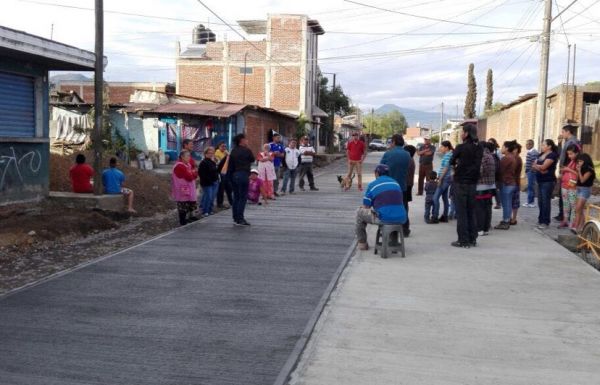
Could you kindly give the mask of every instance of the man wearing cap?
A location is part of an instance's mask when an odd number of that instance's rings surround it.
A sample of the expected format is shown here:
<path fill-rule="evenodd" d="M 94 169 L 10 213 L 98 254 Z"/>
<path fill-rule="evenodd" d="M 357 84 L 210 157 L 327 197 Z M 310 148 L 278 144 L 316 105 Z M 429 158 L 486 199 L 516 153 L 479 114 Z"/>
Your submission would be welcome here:
<path fill-rule="evenodd" d="M 299 150 L 301 155 L 301 159 L 299 175 L 299 186 L 300 190 L 304 191 L 304 176 L 306 175 L 308 180 L 309 186 L 311 191 L 318 191 L 318 187 L 317 189 L 314 182 L 313 170 L 312 172 L 313 156 L 315 155 L 315 151 L 314 147 L 309 144 L 309 140 L 307 136 L 301 138 Z"/>
<path fill-rule="evenodd" d="M 352 173 L 356 170 L 357 177 L 358 183 L 358 190 L 362 192 L 362 164 L 366 156 L 366 146 L 364 142 L 360 140 L 358 133 L 354 132 L 352 135 L 352 139 L 348 142 L 347 147 L 348 169 L 348 178 L 352 178 Z"/>
<path fill-rule="evenodd" d="M 367 235 L 366 230 L 367 224 L 386 223 L 405 223 L 407 219 L 406 211 L 403 202 L 403 193 L 401 187 L 394 179 L 389 176 L 389 166 L 380 163 L 375 169 L 375 180 L 369 184 L 363 198 L 363 205 L 357 210 L 356 223 L 356 234 L 358 241 L 358 248 L 361 250 L 368 250 Z"/>
<path fill-rule="evenodd" d="M 418 191 L 417 195 L 423 195 L 424 181 L 427 176 L 433 169 L 433 161 L 435 150 L 435 146 L 431 145 L 430 137 L 426 136 L 424 139 L 424 143 L 418 149 L 417 153 L 419 156 L 419 168 L 418 187 Z"/>
<path fill-rule="evenodd" d="M 281 142 L 281 135 L 275 131 L 273 134 L 273 140 L 270 144 L 270 151 L 274 154 L 274 158 L 273 162 L 275 170 L 275 174 L 276 178 L 273 182 L 273 189 L 275 197 L 280 195 L 277 193 L 279 186 L 279 179 L 282 178 L 281 166 L 284 158 L 285 158 L 285 148 Z"/>

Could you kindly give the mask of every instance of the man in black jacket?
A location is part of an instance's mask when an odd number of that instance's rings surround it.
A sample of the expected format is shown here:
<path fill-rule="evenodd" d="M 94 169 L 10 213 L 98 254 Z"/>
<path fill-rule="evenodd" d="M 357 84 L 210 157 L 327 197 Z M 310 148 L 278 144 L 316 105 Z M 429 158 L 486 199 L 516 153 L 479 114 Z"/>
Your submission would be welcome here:
<path fill-rule="evenodd" d="M 480 175 L 480 168 L 483 152 L 481 147 L 478 142 L 477 133 L 477 128 L 472 124 L 468 123 L 462 126 L 461 136 L 463 143 L 457 146 L 454 152 L 450 163 L 454 168 L 454 198 L 456 210 L 458 241 L 452 242 L 452 246 L 458 247 L 469 248 L 476 245 L 477 233 L 475 210 L 475 205 L 476 185 Z"/>
<path fill-rule="evenodd" d="M 229 155 L 230 159 L 229 161 L 228 170 L 233 189 L 233 203 L 232 212 L 234 225 L 243 226 L 251 226 L 244 218 L 244 212 L 247 200 L 249 180 L 251 166 L 255 160 L 254 156 L 251 150 L 247 147 L 248 141 L 244 134 L 239 134 L 234 137 L 235 146 Z"/>

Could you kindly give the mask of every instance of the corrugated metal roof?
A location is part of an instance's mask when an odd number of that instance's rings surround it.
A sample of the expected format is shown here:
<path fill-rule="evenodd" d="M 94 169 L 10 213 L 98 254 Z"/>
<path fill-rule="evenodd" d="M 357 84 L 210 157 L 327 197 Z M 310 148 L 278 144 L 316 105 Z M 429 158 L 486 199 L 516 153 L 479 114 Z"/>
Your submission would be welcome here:
<path fill-rule="evenodd" d="M 180 114 L 198 115 L 207 116 L 227 118 L 236 114 L 247 106 L 243 104 L 172 104 L 161 105 L 151 110 L 151 112 L 157 113 Z"/>

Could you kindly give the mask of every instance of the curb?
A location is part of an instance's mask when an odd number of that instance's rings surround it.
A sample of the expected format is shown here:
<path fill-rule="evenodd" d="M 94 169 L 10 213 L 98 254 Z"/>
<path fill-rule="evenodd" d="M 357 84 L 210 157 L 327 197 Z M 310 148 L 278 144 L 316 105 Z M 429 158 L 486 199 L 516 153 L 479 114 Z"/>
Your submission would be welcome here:
<path fill-rule="evenodd" d="M 324 310 L 333 292 L 336 288 L 342 274 L 350 261 L 355 254 L 357 243 L 354 239 L 344 258 L 334 274 L 332 279 L 326 289 L 317 306 L 313 312 L 304 330 L 287 360 L 273 384 L 276 385 L 287 385 L 291 375 L 297 367 L 301 357 L 304 352 L 315 329 L 316 325 Z"/>

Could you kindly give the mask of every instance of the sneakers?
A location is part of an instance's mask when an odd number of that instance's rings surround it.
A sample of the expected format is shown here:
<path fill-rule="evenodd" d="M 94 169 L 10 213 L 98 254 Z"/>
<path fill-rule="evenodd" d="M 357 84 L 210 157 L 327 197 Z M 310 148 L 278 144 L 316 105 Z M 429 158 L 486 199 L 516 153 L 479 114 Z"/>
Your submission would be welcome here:
<path fill-rule="evenodd" d="M 286 192 L 282 190 L 279 194 L 274 194 L 279 197 L 279 196 L 283 196 L 287 193 Z"/>
<path fill-rule="evenodd" d="M 472 246 L 468 243 L 465 243 L 457 241 L 455 241 L 451 243 L 452 246 L 462 248 L 469 248 Z"/>
<path fill-rule="evenodd" d="M 564 220 L 563 216 L 559 215 L 556 216 L 552 218 L 555 219 L 553 220 L 560 222 L 562 222 Z"/>
<path fill-rule="evenodd" d="M 438 221 L 440 222 L 438 223 L 448 223 L 448 218 L 446 216 L 442 215 L 443 216 L 439 217 Z"/>
<path fill-rule="evenodd" d="M 501 206 L 500 205 L 496 205 L 495 204 L 494 209 L 497 210 L 501 209 Z"/>
<path fill-rule="evenodd" d="M 489 232 L 487 231 L 479 231 L 478 234 L 480 236 L 485 236 L 489 235 Z"/>
<path fill-rule="evenodd" d="M 310 190 L 311 191 L 319 191 L 319 189 L 315 187 L 311 187 Z"/>
<path fill-rule="evenodd" d="M 438 224 L 440 221 L 436 218 L 433 218 L 429 219 L 430 220 L 426 222 L 429 224 Z"/>
<path fill-rule="evenodd" d="M 537 229 L 541 230 L 545 230 L 549 228 L 549 225 L 545 224 L 538 224 Z"/>
<path fill-rule="evenodd" d="M 521 206 L 528 208 L 535 208 L 538 206 L 534 203 L 525 203 Z"/>
<path fill-rule="evenodd" d="M 506 230 L 510 229 L 510 223 L 508 222 L 501 221 L 499 224 L 494 227 L 494 229 L 502 230 Z"/>
<path fill-rule="evenodd" d="M 357 246 L 359 250 L 368 250 L 369 248 L 368 244 L 366 243 L 358 243 L 358 245 Z"/>
<path fill-rule="evenodd" d="M 246 226 L 244 227 L 250 226 L 250 223 L 248 222 L 244 219 L 243 219 L 239 221 L 234 221 L 234 225 L 239 226 Z"/>

